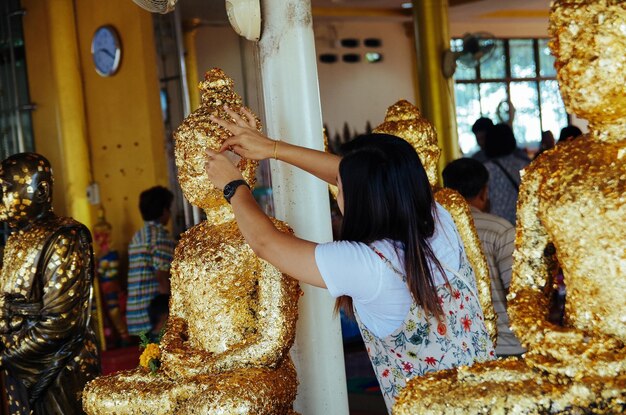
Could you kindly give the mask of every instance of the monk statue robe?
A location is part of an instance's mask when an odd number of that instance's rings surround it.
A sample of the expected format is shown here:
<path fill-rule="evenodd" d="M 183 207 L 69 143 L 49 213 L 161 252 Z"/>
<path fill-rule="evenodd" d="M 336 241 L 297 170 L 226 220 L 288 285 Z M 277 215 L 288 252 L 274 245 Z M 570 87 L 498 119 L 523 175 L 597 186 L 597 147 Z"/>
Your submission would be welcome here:
<path fill-rule="evenodd" d="M 50 163 L 39 154 L 21 153 L 5 159 L 0 166 L 0 183 L 2 187 L 2 202 L 0 206 L 0 221 L 7 222 L 12 231 L 4 251 L 4 262 L 0 277 L 0 367 L 3 373 L 10 414 L 82 414 L 80 396 L 85 384 L 99 374 L 99 361 L 94 332 L 90 327 L 91 293 L 93 278 L 93 256 L 91 236 L 87 228 L 73 219 L 56 216 L 52 209 L 53 178 Z"/>
<path fill-rule="evenodd" d="M 589 121 L 589 133 L 544 152 L 523 172 L 518 206 L 516 247 L 508 306 L 513 330 L 528 351 L 521 360 L 507 359 L 439 373 L 409 383 L 394 408 L 394 414 L 512 413 L 613 414 L 626 412 L 626 225 L 626 53 L 626 2 L 614 0 L 560 0 L 552 3 L 550 17 L 551 50 L 557 60 L 555 64 L 562 97 L 568 110 Z M 551 260 L 555 251 L 562 269 L 567 290 L 564 327 L 549 323 L 550 300 L 553 289 L 550 279 Z"/>
<path fill-rule="evenodd" d="M 186 198 L 193 204 L 203 209 L 208 218 L 184 233 L 176 249 L 171 271 L 170 315 L 160 347 L 160 368 L 153 374 L 142 368 L 96 379 L 87 386 L 83 399 L 85 411 L 90 415 L 111 414 L 226 414 L 291 415 L 297 388 L 297 376 L 288 352 L 294 341 L 300 291 L 298 283 L 255 255 L 239 231 L 231 208 L 224 198 L 221 190 L 215 189 L 207 177 L 205 169 L 206 149 L 219 150 L 229 133 L 208 119 L 211 114 L 227 120 L 224 104 L 238 112 L 243 108 L 242 99 L 234 92 L 233 81 L 217 68 L 207 72 L 201 85 L 202 105 L 190 115 L 176 131 L 176 162 L 179 182 Z M 254 185 L 257 162 L 240 158 L 238 165 L 248 183 Z M 281 231 L 291 232 L 286 225 L 275 221 Z"/>

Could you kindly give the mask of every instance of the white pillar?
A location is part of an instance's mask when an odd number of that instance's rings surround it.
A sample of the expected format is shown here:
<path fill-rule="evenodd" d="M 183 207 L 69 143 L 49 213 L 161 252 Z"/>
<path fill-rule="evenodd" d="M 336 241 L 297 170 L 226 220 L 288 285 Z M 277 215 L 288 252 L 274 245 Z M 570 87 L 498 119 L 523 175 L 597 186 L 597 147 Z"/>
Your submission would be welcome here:
<path fill-rule="evenodd" d="M 259 57 L 261 68 L 267 133 L 271 137 L 315 149 L 323 150 L 322 123 L 310 0 L 264 0 L 262 6 L 263 27 L 259 47 Z M 348 415 L 347 392 L 342 343 L 339 319 L 333 316 L 334 299 L 326 291 L 303 284 L 304 295 L 300 300 L 300 312 L 293 354 L 300 384 L 295 409 L 304 415 Z M 283 163 L 272 161 L 272 180 L 276 217 L 287 222 L 299 237 L 317 242 L 329 242 L 332 238 L 328 192 L 326 184 L 310 175 Z"/>

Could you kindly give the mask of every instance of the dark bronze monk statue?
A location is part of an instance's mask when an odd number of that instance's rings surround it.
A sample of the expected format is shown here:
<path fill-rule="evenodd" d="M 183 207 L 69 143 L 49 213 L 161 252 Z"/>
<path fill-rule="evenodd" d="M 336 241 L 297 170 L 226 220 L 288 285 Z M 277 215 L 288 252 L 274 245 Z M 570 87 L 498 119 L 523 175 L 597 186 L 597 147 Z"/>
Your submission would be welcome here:
<path fill-rule="evenodd" d="M 90 302 L 93 272 L 93 254 L 90 234 L 87 228 L 73 219 L 56 216 L 52 210 L 53 177 L 49 162 L 39 154 L 23 153 L 8 158 L 0 164 L 0 183 L 2 187 L 2 202 L 0 206 L 0 221 L 7 221 L 13 232 L 6 243 L 0 279 L 0 366 L 3 372 L 10 414 L 82 414 L 80 396 L 85 383 L 98 375 L 99 361 L 94 334 L 90 327 Z"/>

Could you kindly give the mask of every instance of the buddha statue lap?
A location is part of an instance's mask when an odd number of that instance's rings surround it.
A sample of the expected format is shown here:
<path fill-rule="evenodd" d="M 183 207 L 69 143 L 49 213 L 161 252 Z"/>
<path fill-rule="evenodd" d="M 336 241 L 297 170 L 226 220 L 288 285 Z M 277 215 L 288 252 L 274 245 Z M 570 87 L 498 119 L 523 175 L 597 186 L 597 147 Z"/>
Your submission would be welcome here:
<path fill-rule="evenodd" d="M 485 324 L 495 348 L 497 333 L 497 318 L 492 304 L 491 293 L 491 283 L 487 261 L 483 253 L 481 244 L 475 229 L 470 209 L 465 200 L 459 193 L 451 189 L 438 187 L 437 166 L 441 151 L 438 145 L 437 135 L 433 125 L 422 116 L 418 108 L 405 100 L 401 100 L 388 108 L 384 122 L 372 131 L 376 133 L 382 133 L 394 135 L 407 141 L 415 148 L 426 171 L 436 201 L 450 213 L 465 247 L 467 257 L 476 277 L 477 291 L 485 320 Z"/>
<path fill-rule="evenodd" d="M 611 414 L 626 412 L 626 302 L 626 198 L 626 70 L 626 2 L 614 0 L 560 0 L 553 3 L 550 18 L 551 48 L 556 58 L 555 65 L 563 99 L 568 110 L 589 121 L 589 133 L 543 153 L 523 173 L 518 206 L 516 249 L 508 305 L 513 329 L 528 351 L 521 360 L 507 359 L 434 374 L 409 383 L 394 407 L 394 414 L 516 413 Z M 548 322 L 551 290 L 550 269 L 551 253 L 555 249 L 564 274 L 567 291 L 565 324 L 562 328 Z"/>
<path fill-rule="evenodd" d="M 226 104 L 238 113 L 242 107 L 241 98 L 233 91 L 233 81 L 217 68 L 205 74 L 205 81 L 201 83 L 202 104 L 176 131 L 176 159 L 179 181 L 185 195 L 191 203 L 204 209 L 208 218 L 184 233 L 177 247 L 172 265 L 170 315 L 160 347 L 160 367 L 154 375 L 144 368 L 96 379 L 86 387 L 83 402 L 86 413 L 93 415 L 120 413 L 129 414 L 293 414 L 292 406 L 296 396 L 297 382 L 296 372 L 288 354 L 294 340 L 300 290 L 297 283 L 254 254 L 239 231 L 231 209 L 218 189 L 214 188 L 205 173 L 205 148 L 218 149 L 229 134 L 208 119 L 211 114 L 224 118 L 229 117 L 222 107 Z M 253 185 L 257 162 L 241 159 L 238 164 L 247 182 Z M 274 221 L 280 231 L 291 232 L 285 224 Z"/>

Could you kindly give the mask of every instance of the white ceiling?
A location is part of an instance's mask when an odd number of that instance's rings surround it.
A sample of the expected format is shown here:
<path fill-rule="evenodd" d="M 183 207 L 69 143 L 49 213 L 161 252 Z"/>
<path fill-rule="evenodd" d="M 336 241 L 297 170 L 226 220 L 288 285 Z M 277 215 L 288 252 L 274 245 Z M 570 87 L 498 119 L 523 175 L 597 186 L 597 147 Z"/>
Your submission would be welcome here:
<path fill-rule="evenodd" d="M 465 33 L 472 32 L 488 31 L 499 37 L 548 37 L 548 15 L 550 0 L 526 0 L 522 1 L 500 0 L 483 0 L 452 7 L 449 11 L 449 23 L 451 36 L 460 36 Z"/>
<path fill-rule="evenodd" d="M 483 0 L 451 7 L 449 13 L 451 20 L 455 20 L 466 19 L 470 20 L 482 18 L 504 18 L 505 15 L 518 15 L 518 18 L 530 18 L 535 14 L 548 13 L 550 2 L 549 0 L 526 0 L 522 1 L 502 0 Z M 496 17 L 499 13 L 502 17 Z"/>
<path fill-rule="evenodd" d="M 545 21 L 549 7 L 550 0 L 449 0 L 450 5 L 449 14 L 451 24 L 485 21 L 492 23 L 508 24 L 515 22 Z M 204 22 L 217 24 L 226 22 L 226 16 L 224 4 L 224 0 L 179 0 L 178 7 L 180 7 L 183 19 L 197 18 Z M 362 8 L 400 10 L 403 3 L 411 0 L 311 0 L 313 8 L 330 8 L 357 9 Z"/>
<path fill-rule="evenodd" d="M 312 7 L 344 7 L 369 8 L 400 9 L 403 3 L 410 2 L 410 0 L 312 0 Z"/>

